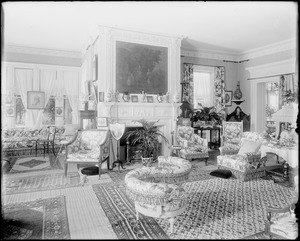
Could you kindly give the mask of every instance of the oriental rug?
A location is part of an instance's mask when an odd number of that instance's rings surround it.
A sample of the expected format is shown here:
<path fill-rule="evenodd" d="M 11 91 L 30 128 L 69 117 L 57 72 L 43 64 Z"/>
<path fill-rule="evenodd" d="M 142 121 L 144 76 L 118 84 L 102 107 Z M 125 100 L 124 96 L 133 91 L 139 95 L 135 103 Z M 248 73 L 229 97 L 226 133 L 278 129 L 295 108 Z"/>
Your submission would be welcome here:
<path fill-rule="evenodd" d="M 281 207 L 287 205 L 291 199 L 292 195 L 292 189 L 281 186 L 272 181 L 259 179 L 246 182 L 242 182 L 236 179 L 211 178 L 206 180 L 187 182 L 182 185 L 188 196 L 188 202 L 186 211 L 175 218 L 174 228 L 175 233 L 171 235 L 169 221 L 165 219 L 152 218 L 141 215 L 141 222 L 136 222 L 134 203 L 126 194 L 125 184 L 120 182 L 113 185 L 111 184 L 93 185 L 93 189 L 112 226 L 119 238 L 131 239 L 144 238 L 158 238 L 162 239 L 167 237 L 173 239 L 240 239 L 263 231 L 265 227 L 266 213 L 266 206 Z"/>
<path fill-rule="evenodd" d="M 3 210 L 2 214 L 3 220 L 2 226 L 3 230 L 1 240 L 5 239 L 70 239 L 70 235 L 68 222 L 66 209 L 65 196 L 58 196 L 53 198 L 39 199 L 32 201 L 8 204 L 3 206 Z"/>
<path fill-rule="evenodd" d="M 62 166 L 59 160 L 56 161 L 55 157 L 53 155 L 49 155 L 44 157 L 43 156 L 39 156 L 35 157 L 35 156 L 19 158 L 15 157 L 10 157 L 9 160 L 10 165 L 9 166 L 8 170 L 6 170 L 6 173 L 20 173 L 36 171 L 40 171 L 56 169 L 62 169 Z"/>
<path fill-rule="evenodd" d="M 69 172 L 66 178 L 63 173 L 41 174 L 24 176 L 6 175 L 2 176 L 2 194 L 7 195 L 12 194 L 41 191 L 48 190 L 65 188 L 74 187 L 78 186 L 83 185 L 80 181 L 80 176 L 78 172 Z"/>

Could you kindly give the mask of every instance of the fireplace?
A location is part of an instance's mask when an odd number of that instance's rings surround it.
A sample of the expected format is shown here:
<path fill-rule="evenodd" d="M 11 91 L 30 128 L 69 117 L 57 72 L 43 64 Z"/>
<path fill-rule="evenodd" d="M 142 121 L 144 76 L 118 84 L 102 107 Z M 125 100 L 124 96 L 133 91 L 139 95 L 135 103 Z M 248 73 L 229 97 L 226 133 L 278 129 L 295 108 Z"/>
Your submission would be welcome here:
<path fill-rule="evenodd" d="M 172 143 L 172 137 L 171 133 L 176 129 L 176 122 L 177 118 L 180 114 L 180 108 L 181 103 L 143 103 L 107 102 L 98 103 L 98 116 L 104 117 L 108 118 L 109 122 L 112 123 L 118 122 L 119 123 L 125 123 L 127 128 L 134 128 L 142 125 L 136 121 L 142 119 L 150 121 L 157 121 L 156 125 L 159 126 L 161 131 L 168 140 L 168 143 L 162 143 L 161 152 L 162 155 L 170 155 L 170 147 Z M 125 144 L 122 143 L 121 146 Z"/>

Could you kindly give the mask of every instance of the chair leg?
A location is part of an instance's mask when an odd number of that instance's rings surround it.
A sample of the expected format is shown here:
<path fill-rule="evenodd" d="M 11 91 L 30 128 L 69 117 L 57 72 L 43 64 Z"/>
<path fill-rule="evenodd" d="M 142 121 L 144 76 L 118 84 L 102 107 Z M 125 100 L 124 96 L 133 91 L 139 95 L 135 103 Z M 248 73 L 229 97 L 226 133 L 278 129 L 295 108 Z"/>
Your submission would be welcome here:
<path fill-rule="evenodd" d="M 100 160 L 98 165 L 100 166 L 98 166 L 99 172 L 99 181 L 101 177 L 101 164 L 102 164 Z"/>
<path fill-rule="evenodd" d="M 208 158 L 205 158 L 206 167 L 208 164 Z"/>
<path fill-rule="evenodd" d="M 68 164 L 66 163 L 64 164 L 65 168 L 64 169 L 65 173 L 65 177 L 67 177 L 67 172 Z"/>

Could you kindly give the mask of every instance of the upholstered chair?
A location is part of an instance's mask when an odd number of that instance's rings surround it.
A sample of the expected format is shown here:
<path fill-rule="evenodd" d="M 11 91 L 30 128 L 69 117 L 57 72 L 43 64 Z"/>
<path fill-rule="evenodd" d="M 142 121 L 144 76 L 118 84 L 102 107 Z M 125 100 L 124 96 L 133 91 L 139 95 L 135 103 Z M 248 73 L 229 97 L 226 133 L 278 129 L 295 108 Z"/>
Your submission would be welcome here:
<path fill-rule="evenodd" d="M 158 156 L 158 167 L 147 167 L 137 168 L 127 173 L 125 177 L 126 191 L 127 195 L 134 201 L 136 212 L 136 217 L 138 221 L 140 214 L 157 218 L 169 218 L 171 235 L 174 231 L 174 225 L 175 217 L 181 214 L 185 211 L 187 204 L 187 197 L 182 185 L 183 181 L 187 180 L 192 166 L 189 161 L 178 157 L 170 156 Z"/>
<path fill-rule="evenodd" d="M 194 133 L 194 129 L 192 127 L 188 126 L 182 126 L 178 125 L 176 133 L 176 139 L 177 143 L 180 147 L 179 153 L 179 157 L 189 160 L 197 159 L 200 158 L 204 158 L 207 166 L 207 161 L 209 156 L 208 153 L 208 143 L 206 139 L 202 138 L 197 134 Z"/>
<path fill-rule="evenodd" d="M 96 166 L 98 166 L 99 170 L 99 180 L 101 176 L 101 166 L 103 162 L 107 161 L 107 169 L 109 169 L 109 160 L 110 146 L 109 137 L 110 133 L 108 130 L 92 129 L 87 130 L 79 130 L 75 139 L 71 142 L 66 145 L 66 149 L 65 154 L 66 158 L 65 163 L 65 176 L 67 176 L 67 172 L 68 164 L 77 164 L 77 169 L 79 169 L 79 164 L 90 164 Z"/>
<path fill-rule="evenodd" d="M 268 206 L 267 209 L 267 219 L 265 225 L 265 230 L 266 234 L 270 236 L 270 239 L 276 238 L 285 239 L 297 239 L 298 235 L 298 226 L 296 214 L 295 209 L 296 204 L 298 201 L 299 190 L 298 189 L 298 174 L 294 178 L 295 185 L 294 183 L 295 188 L 293 197 L 290 204 L 285 207 L 279 208 Z"/>
<path fill-rule="evenodd" d="M 243 131 L 243 122 L 227 122 L 223 121 L 223 125 L 222 123 L 223 130 L 221 138 L 221 147 L 219 148 L 221 156 L 222 155 L 230 155 L 237 154 L 239 150 L 240 146 L 240 142 L 242 137 Z"/>
<path fill-rule="evenodd" d="M 217 157 L 217 164 L 219 169 L 226 169 L 232 171 L 232 176 L 243 181 L 246 181 L 261 177 L 266 175 L 265 170 L 266 163 L 266 159 L 261 159 L 261 154 L 260 149 L 261 145 L 265 143 L 266 141 L 260 133 L 252 132 L 244 132 L 242 137 L 236 148 L 235 154 L 224 154 Z"/>

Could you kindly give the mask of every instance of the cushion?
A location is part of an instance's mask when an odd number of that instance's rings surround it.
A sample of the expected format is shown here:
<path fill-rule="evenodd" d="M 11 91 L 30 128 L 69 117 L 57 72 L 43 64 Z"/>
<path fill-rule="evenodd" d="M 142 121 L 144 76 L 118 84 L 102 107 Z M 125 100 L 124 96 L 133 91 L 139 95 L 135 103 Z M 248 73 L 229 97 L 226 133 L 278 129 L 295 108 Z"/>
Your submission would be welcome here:
<path fill-rule="evenodd" d="M 218 177 L 227 179 L 228 178 L 232 176 L 232 172 L 230 170 L 222 169 L 218 169 L 213 171 L 210 173 L 210 175 Z"/>
<path fill-rule="evenodd" d="M 257 152 L 259 149 L 261 145 L 261 143 L 260 142 L 256 142 L 247 140 L 244 140 L 242 145 L 238 153 L 238 155 L 244 155 L 246 153 L 253 152 Z"/>
<path fill-rule="evenodd" d="M 70 136 L 74 135 L 75 131 L 78 129 L 78 125 L 76 124 L 67 124 L 63 127 L 65 128 L 64 135 L 66 136 Z"/>
<path fill-rule="evenodd" d="M 98 175 L 99 173 L 99 168 L 96 166 L 89 166 L 91 167 L 86 167 L 81 170 L 81 172 L 82 174 L 90 176 L 91 175 Z"/>

